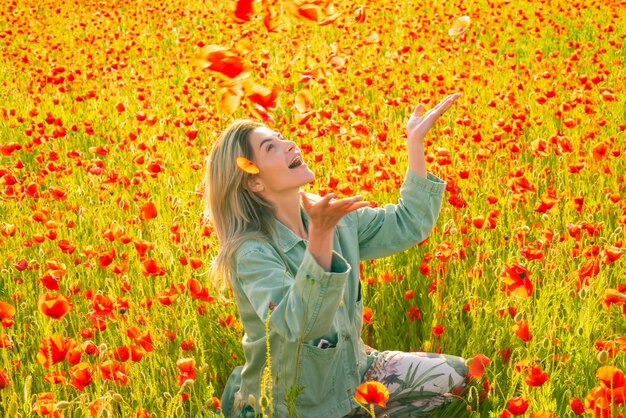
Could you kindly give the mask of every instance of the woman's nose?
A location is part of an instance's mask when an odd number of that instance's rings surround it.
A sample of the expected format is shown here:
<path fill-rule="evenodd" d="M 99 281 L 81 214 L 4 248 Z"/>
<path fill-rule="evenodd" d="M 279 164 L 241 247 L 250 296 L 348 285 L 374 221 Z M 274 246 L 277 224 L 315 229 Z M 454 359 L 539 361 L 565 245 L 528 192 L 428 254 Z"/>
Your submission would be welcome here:
<path fill-rule="evenodd" d="M 295 142 L 290 140 L 286 140 L 285 143 L 286 146 L 285 147 L 286 152 L 291 152 L 296 146 Z"/>

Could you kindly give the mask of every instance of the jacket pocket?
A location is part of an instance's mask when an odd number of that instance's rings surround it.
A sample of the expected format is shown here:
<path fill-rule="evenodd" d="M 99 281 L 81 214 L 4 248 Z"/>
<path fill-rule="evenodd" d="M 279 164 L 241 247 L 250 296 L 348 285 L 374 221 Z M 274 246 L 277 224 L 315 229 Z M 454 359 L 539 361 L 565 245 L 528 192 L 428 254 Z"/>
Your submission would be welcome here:
<path fill-rule="evenodd" d="M 325 348 L 321 348 L 305 342 L 302 346 L 302 351 L 300 355 L 299 368 L 298 385 L 303 389 L 298 397 L 296 402 L 298 406 L 309 406 L 318 405 L 332 400 L 337 384 L 337 378 L 343 375 L 344 364 L 341 360 L 343 356 L 343 342 L 340 337 L 335 346 Z"/>

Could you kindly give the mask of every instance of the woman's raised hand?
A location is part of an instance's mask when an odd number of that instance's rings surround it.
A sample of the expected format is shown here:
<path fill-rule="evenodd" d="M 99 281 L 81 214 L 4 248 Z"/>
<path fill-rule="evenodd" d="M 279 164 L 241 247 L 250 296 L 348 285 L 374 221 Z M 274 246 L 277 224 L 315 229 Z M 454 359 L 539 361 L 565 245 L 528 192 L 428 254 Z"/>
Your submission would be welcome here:
<path fill-rule="evenodd" d="M 335 193 L 330 193 L 316 201 L 312 201 L 304 191 L 300 191 L 302 205 L 308 216 L 310 221 L 309 230 L 312 226 L 318 232 L 332 231 L 341 218 L 350 212 L 363 207 L 369 206 L 370 202 L 362 201 L 362 196 L 356 196 L 340 199 L 335 199 Z"/>
<path fill-rule="evenodd" d="M 422 141 L 428 132 L 439 118 L 461 95 L 461 93 L 456 93 L 448 96 L 428 111 L 424 112 L 425 108 L 423 104 L 419 103 L 411 115 L 406 125 L 408 138 L 409 142 L 418 141 Z"/>
<path fill-rule="evenodd" d="M 347 214 L 362 207 L 369 206 L 369 202 L 361 201 L 362 197 L 357 196 L 341 199 L 335 199 L 335 194 L 331 193 L 314 202 L 302 190 L 300 193 L 303 207 L 309 217 L 308 238 L 308 248 L 311 254 L 325 271 L 330 271 L 332 259 L 333 241 L 333 236 L 335 227 L 341 218 Z"/>

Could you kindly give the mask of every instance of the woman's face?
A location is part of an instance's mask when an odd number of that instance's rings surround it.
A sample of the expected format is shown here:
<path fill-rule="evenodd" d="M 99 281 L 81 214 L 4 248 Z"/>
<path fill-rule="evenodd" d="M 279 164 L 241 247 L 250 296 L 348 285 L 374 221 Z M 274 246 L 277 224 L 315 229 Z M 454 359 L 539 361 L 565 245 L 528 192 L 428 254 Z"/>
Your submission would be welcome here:
<path fill-rule="evenodd" d="M 273 194 L 279 195 L 285 192 L 296 191 L 302 186 L 314 180 L 314 174 L 305 163 L 299 149 L 294 142 L 286 139 L 279 133 L 264 126 L 254 129 L 248 138 L 253 151 L 253 163 L 260 169 L 255 180 L 262 185 L 262 190 L 256 190 L 269 197 Z"/>

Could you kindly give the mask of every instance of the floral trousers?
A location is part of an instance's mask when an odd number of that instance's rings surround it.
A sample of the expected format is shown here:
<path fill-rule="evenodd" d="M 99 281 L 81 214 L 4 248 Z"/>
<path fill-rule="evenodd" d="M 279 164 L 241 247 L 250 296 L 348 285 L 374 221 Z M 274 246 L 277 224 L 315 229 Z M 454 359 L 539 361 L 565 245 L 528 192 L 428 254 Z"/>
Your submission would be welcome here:
<path fill-rule="evenodd" d="M 386 416 L 396 418 L 427 416 L 451 399 L 449 394 L 458 392 L 465 387 L 466 381 L 465 377 L 468 371 L 464 358 L 449 355 L 419 352 L 384 351 L 380 353 L 364 377 L 363 381 L 377 381 L 385 385 L 390 394 L 389 398 L 386 403 L 387 407 L 383 408 L 377 405 L 375 411 L 378 417 Z M 368 411 L 359 407 L 345 417 L 369 417 Z"/>

